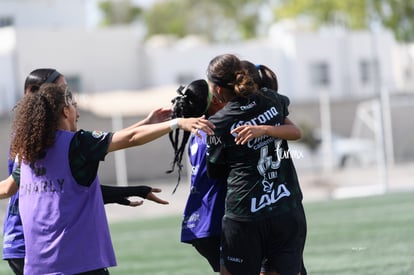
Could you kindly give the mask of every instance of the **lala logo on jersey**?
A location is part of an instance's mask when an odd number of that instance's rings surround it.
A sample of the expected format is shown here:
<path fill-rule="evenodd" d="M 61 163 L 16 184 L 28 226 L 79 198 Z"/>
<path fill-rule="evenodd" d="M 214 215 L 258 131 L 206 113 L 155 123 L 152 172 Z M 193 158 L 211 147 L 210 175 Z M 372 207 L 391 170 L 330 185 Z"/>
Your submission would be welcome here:
<path fill-rule="evenodd" d="M 284 184 L 280 184 L 276 190 L 272 188 L 274 183 L 270 183 L 263 179 L 262 183 L 265 194 L 262 195 L 258 201 L 257 198 L 252 198 L 251 201 L 251 212 L 253 213 L 257 212 L 267 206 L 274 204 L 284 197 L 286 197 L 290 196 L 290 192 Z"/>

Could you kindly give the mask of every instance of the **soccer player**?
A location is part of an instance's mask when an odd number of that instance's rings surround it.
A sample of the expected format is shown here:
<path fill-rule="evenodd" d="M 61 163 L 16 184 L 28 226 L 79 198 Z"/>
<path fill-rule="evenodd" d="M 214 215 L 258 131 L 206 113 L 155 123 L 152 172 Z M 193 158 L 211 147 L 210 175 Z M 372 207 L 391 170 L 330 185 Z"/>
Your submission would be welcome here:
<path fill-rule="evenodd" d="M 227 103 L 225 107 L 209 118 L 216 125 L 214 137 L 208 137 L 208 174 L 214 178 L 227 178 L 227 189 L 225 215 L 223 219 L 221 244 L 223 264 L 221 274 L 260 274 L 262 262 L 266 258 L 268 267 L 275 270 L 275 274 L 300 274 L 302 267 L 302 257 L 306 234 L 306 222 L 302 206 L 302 195 L 294 166 L 289 154 L 286 140 L 300 138 L 300 133 L 294 125 L 284 125 L 288 113 L 286 104 L 271 90 L 259 90 L 252 78 L 242 67 L 241 61 L 234 55 L 226 54 L 215 57 L 210 61 L 207 71 L 208 82 L 213 95 L 222 102 Z M 273 132 L 243 143 L 238 135 L 243 129 L 238 126 L 258 125 Z"/>
<path fill-rule="evenodd" d="M 25 250 L 23 229 L 18 207 L 19 203 L 19 194 L 15 193 L 9 200 L 4 222 L 3 235 L 3 259 L 7 261 L 14 274 L 19 275 L 23 275 Z M 122 205 L 137 206 L 142 204 L 142 201 L 132 201 L 127 198 L 134 196 L 145 198 L 153 188 L 146 186 L 132 186 L 122 187 L 101 185 L 101 189 L 105 205 L 106 203 L 117 203 Z M 24 95 L 26 96 L 37 92 L 42 84 L 49 83 L 54 83 L 62 85 L 67 84 L 65 76 L 53 68 L 38 68 L 29 73 L 24 84 Z M 153 111 L 143 120 L 137 123 L 137 125 L 150 124 L 164 121 L 170 118 L 171 114 L 171 110 L 167 109 L 158 109 Z M 14 159 L 8 158 L 8 164 L 9 176 L 12 172 L 14 164 Z M 89 154 L 94 154 L 94 148 L 87 146 L 90 150 Z M 160 192 L 158 188 L 152 192 Z"/>
<path fill-rule="evenodd" d="M 177 128 L 189 131 L 200 129 L 211 135 L 213 125 L 203 118 L 182 118 L 154 124 L 129 127 L 113 133 L 77 130 L 77 123 L 79 116 L 74 98 L 66 85 L 43 84 L 37 93 L 24 97 L 17 107 L 13 130 L 14 136 L 11 148 L 11 157 L 18 157 L 21 168 L 14 171 L 12 175 L 0 183 L 0 197 L 2 198 L 17 191 L 17 186 L 19 182 L 19 208 L 22 218 L 26 249 L 25 264 L 25 273 L 30 274 L 63 273 L 74 274 L 88 272 L 88 274 L 108 274 L 107 268 L 116 264 L 103 205 L 97 170 L 100 161 L 104 159 L 106 153 L 144 144 L 162 136 Z M 90 145 L 95 139 L 95 145 L 101 148 L 99 155 L 86 156 L 87 160 L 80 166 L 72 166 L 70 159 L 85 157 L 82 153 L 83 144 L 76 144 L 83 141 L 86 135 Z M 80 182 L 78 176 L 94 166 L 94 174 L 86 181 Z M 167 203 L 150 192 L 146 198 L 162 203 Z M 77 146 L 80 150 L 73 152 L 73 146 Z"/>

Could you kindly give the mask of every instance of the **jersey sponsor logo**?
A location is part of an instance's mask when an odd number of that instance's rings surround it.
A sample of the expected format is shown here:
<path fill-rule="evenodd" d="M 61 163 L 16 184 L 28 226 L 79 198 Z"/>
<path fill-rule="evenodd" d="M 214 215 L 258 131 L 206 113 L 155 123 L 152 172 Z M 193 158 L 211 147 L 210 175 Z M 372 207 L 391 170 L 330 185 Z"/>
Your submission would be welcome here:
<path fill-rule="evenodd" d="M 183 222 L 183 229 L 190 229 L 195 228 L 200 220 L 200 215 L 197 211 L 189 216 L 185 216 Z"/>
<path fill-rule="evenodd" d="M 107 134 L 106 132 L 98 131 L 96 130 L 92 132 L 92 137 L 97 138 L 95 139 L 99 139 L 106 136 Z"/>
<path fill-rule="evenodd" d="M 248 141 L 246 145 L 247 145 L 248 148 L 251 148 L 255 150 L 262 148 L 262 147 L 267 145 L 273 141 L 275 140 L 275 138 L 267 136 L 261 136 L 259 137 L 258 137 Z M 278 123 L 274 125 L 279 127 L 280 123 Z M 278 138 L 277 140 L 279 140 Z"/>
<path fill-rule="evenodd" d="M 233 256 L 227 256 L 227 260 L 231 262 L 238 263 L 243 263 L 244 260 L 241 258 Z"/>
<path fill-rule="evenodd" d="M 276 108 L 274 107 L 269 108 L 269 109 L 255 117 L 247 121 L 240 121 L 236 122 L 231 126 L 230 131 L 231 131 L 240 126 L 245 125 L 261 125 L 265 124 L 269 121 L 276 117 L 278 114 L 278 112 Z M 235 136 L 238 134 L 234 133 L 233 136 Z"/>
<path fill-rule="evenodd" d="M 254 101 L 250 103 L 249 104 L 244 106 L 240 106 L 240 109 L 243 111 L 251 109 L 257 105 L 255 101 Z"/>
<path fill-rule="evenodd" d="M 273 137 L 265 136 L 260 136 L 262 137 L 255 138 L 247 142 L 247 144 L 246 144 L 248 148 L 251 148 L 255 150 L 259 149 L 265 146 L 274 141 L 274 139 Z"/>
<path fill-rule="evenodd" d="M 58 178 L 54 180 L 44 180 L 37 182 L 36 181 L 27 183 L 23 183 L 20 185 L 19 192 L 21 196 L 26 195 L 34 194 L 53 193 L 62 193 L 63 191 L 64 179 L 62 178 Z"/>
<path fill-rule="evenodd" d="M 266 192 L 259 199 L 255 198 L 251 198 L 251 212 L 254 213 L 268 206 L 270 206 L 276 203 L 281 199 L 284 197 L 286 197 L 290 196 L 290 192 L 284 184 L 280 184 L 277 189 L 278 190 L 270 190 L 274 183 L 270 183 L 264 180 L 261 184 L 265 187 L 262 189 Z"/>

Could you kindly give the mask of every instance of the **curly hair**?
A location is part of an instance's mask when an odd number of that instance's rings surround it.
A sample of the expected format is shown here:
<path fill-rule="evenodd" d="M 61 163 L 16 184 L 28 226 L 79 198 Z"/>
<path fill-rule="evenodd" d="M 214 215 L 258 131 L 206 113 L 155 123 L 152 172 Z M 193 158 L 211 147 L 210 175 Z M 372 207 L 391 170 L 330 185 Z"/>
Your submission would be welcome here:
<path fill-rule="evenodd" d="M 68 100 L 72 100 L 72 95 L 66 85 L 61 86 L 49 83 L 41 85 L 37 92 L 28 94 L 20 100 L 15 109 L 16 115 L 13 124 L 13 139 L 11 147 L 11 158 L 19 156 L 19 162 L 23 161 L 28 164 L 32 165 L 38 160 L 44 157 L 46 150 L 54 144 L 59 122 L 64 106 L 68 106 Z"/>
<path fill-rule="evenodd" d="M 210 62 L 207 69 L 207 76 L 209 80 L 216 85 L 228 89 L 233 90 L 236 96 L 240 96 L 245 97 L 253 93 L 257 93 L 257 89 L 254 81 L 246 69 L 243 68 L 241 62 L 238 57 L 232 54 L 225 54 L 214 57 Z"/>
<path fill-rule="evenodd" d="M 177 90 L 178 96 L 172 99 L 172 119 L 182 117 L 186 118 L 191 117 L 198 117 L 206 113 L 209 107 L 212 95 L 209 92 L 208 84 L 203 78 L 192 82 L 186 86 L 180 86 Z M 190 132 L 182 131 L 179 128 L 169 133 L 169 138 L 174 151 L 174 156 L 171 169 L 166 172 L 168 173 L 172 173 L 177 165 L 178 171 L 178 179 L 177 184 L 173 191 L 174 194 L 181 178 L 182 162 L 183 154 L 191 133 Z"/>

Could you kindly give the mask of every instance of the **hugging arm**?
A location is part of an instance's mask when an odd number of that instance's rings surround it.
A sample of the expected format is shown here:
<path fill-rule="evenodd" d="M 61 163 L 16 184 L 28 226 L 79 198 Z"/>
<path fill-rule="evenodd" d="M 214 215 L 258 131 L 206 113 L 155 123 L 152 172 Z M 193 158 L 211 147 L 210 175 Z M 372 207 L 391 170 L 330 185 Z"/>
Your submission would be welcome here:
<path fill-rule="evenodd" d="M 231 133 L 237 133 L 235 140 L 236 144 L 240 145 L 244 145 L 249 141 L 255 138 L 260 137 L 265 135 L 286 140 L 297 140 L 301 138 L 301 131 L 292 121 L 287 118 L 285 118 L 284 124 L 279 126 L 265 125 L 243 125 L 238 127 L 234 129 Z"/>

